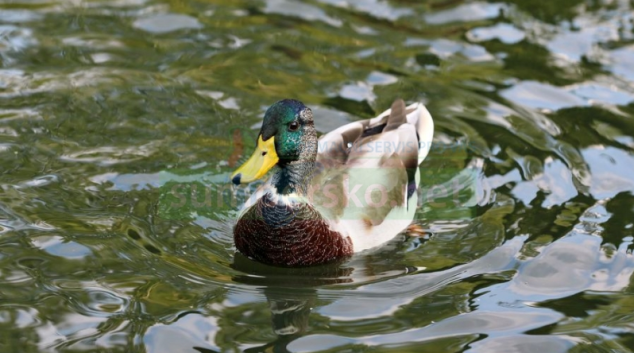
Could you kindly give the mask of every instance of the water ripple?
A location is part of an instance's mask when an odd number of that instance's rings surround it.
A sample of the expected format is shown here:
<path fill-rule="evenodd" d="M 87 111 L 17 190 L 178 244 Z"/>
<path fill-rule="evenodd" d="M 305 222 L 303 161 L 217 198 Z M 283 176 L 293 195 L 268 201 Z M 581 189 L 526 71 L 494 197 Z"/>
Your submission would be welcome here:
<path fill-rule="evenodd" d="M 634 203 L 633 151 L 634 57 L 631 2 L 439 1 L 427 2 L 372 0 L 280 0 L 260 2 L 132 0 L 98 1 L 53 0 L 0 3 L 0 156 L 0 329 L 4 351 L 118 351 L 133 348 L 150 352 L 199 351 L 290 351 L 357 350 L 561 352 L 587 349 L 631 352 Z M 421 169 L 420 205 L 415 220 L 428 233 L 418 238 L 403 233 L 384 246 L 327 266 L 293 269 L 264 266 L 236 253 L 232 232 L 240 204 L 256 186 L 238 190 L 225 183 L 233 168 L 245 159 L 254 144 L 267 106 L 283 97 L 302 99 L 312 110 L 320 134 L 384 110 L 397 98 L 425 103 L 436 120 L 434 144 Z"/>

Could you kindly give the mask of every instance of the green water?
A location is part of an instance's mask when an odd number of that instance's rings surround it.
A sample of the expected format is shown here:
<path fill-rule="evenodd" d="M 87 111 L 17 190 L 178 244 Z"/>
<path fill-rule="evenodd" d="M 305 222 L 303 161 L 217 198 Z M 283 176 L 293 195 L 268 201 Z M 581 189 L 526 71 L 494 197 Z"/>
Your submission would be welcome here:
<path fill-rule="evenodd" d="M 362 352 L 634 352 L 634 60 L 634 2 L 627 0 L 492 1 L 322 0 L 290 1 L 5 0 L 0 2 L 0 352 Z M 382 112 L 396 98 L 425 102 L 437 124 L 433 147 L 422 167 L 422 202 L 416 220 L 431 234 L 424 238 L 400 236 L 374 252 L 360 254 L 345 262 L 307 269 L 271 269 L 235 254 L 231 229 L 245 192 L 224 187 L 229 173 L 252 147 L 265 108 L 280 98 L 298 98 L 313 109 L 320 132 Z M 174 186 L 188 197 L 174 200 Z"/>

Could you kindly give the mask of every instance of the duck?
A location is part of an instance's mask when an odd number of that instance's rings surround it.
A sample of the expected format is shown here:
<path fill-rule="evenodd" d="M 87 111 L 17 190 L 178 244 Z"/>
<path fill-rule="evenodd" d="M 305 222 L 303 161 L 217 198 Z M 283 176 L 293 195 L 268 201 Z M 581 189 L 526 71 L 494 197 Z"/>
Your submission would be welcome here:
<path fill-rule="evenodd" d="M 273 174 L 253 192 L 244 203 L 233 230 L 236 250 L 250 259 L 269 265 L 288 267 L 303 267 L 323 264 L 348 258 L 354 254 L 376 248 L 392 239 L 412 225 L 418 202 L 418 188 L 420 181 L 420 165 L 429 153 L 434 131 L 434 121 L 423 103 L 406 104 L 402 99 L 395 100 L 391 107 L 374 118 L 351 122 L 323 135 L 319 139 L 311 109 L 298 100 L 284 99 L 273 104 L 266 110 L 253 155 L 229 176 L 234 185 L 251 183 L 263 178 L 273 168 Z"/>

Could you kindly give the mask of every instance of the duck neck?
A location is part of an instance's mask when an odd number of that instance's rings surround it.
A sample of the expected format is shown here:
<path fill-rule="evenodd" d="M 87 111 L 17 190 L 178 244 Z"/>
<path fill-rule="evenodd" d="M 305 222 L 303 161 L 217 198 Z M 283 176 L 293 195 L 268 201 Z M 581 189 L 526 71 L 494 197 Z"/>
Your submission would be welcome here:
<path fill-rule="evenodd" d="M 308 194 L 308 190 L 313 174 L 315 167 L 315 161 L 313 157 L 312 159 L 299 160 L 286 162 L 282 162 L 277 165 L 281 168 L 274 177 L 272 181 L 279 195 L 286 195 L 294 193 L 300 196 L 305 196 Z"/>

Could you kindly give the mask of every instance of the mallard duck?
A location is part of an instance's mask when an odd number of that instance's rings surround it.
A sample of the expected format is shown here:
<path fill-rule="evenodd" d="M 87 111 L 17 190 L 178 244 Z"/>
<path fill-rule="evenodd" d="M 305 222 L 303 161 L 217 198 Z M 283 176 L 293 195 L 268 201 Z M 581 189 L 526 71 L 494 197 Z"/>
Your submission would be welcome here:
<path fill-rule="evenodd" d="M 420 179 L 419 166 L 428 154 L 433 136 L 434 124 L 431 116 L 423 104 L 417 103 L 408 106 L 400 99 L 395 101 L 389 110 L 372 119 L 350 123 L 322 136 L 318 139 L 311 110 L 298 100 L 285 99 L 275 103 L 266 111 L 254 154 L 230 176 L 235 185 L 252 182 L 265 176 L 270 169 L 277 166 L 277 171 L 246 202 L 234 228 L 234 239 L 238 251 L 250 258 L 267 264 L 283 266 L 309 266 L 345 258 L 355 253 L 376 247 L 388 241 L 404 230 L 412 223 L 418 200 L 417 190 Z"/>

